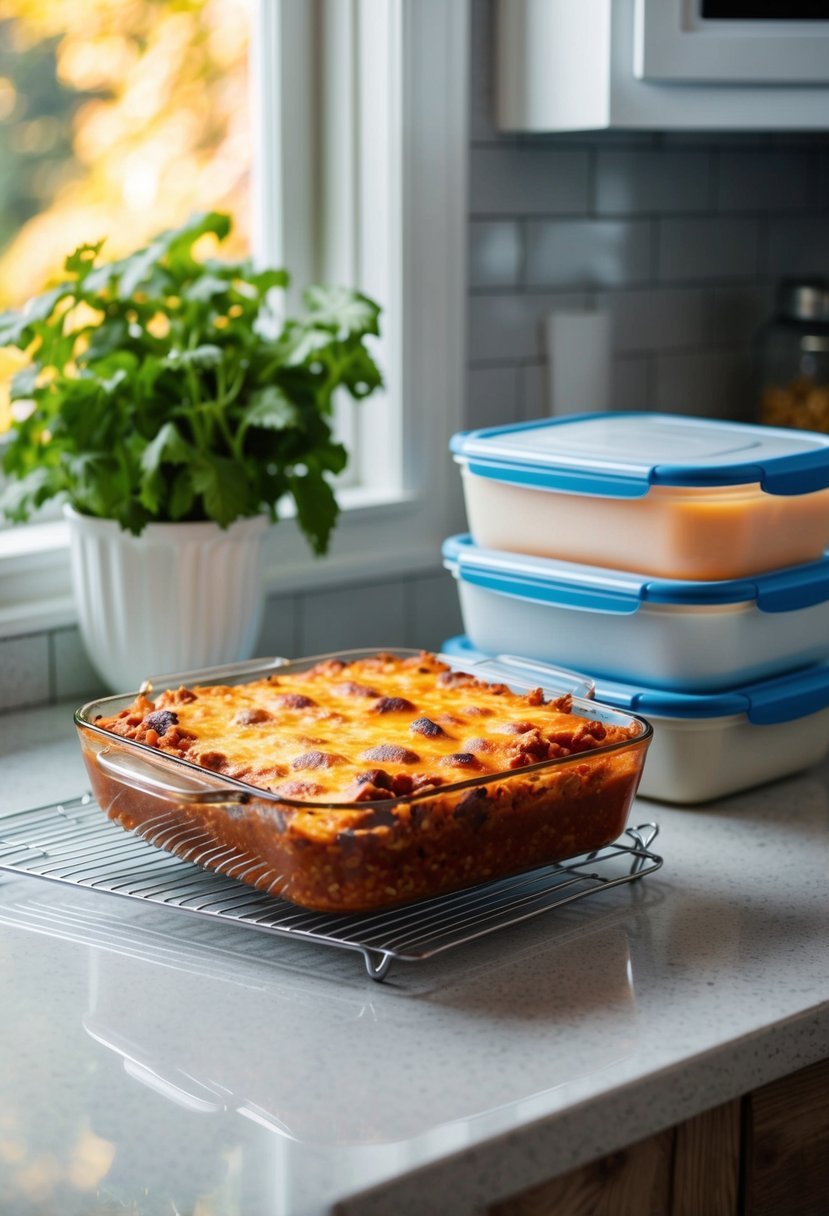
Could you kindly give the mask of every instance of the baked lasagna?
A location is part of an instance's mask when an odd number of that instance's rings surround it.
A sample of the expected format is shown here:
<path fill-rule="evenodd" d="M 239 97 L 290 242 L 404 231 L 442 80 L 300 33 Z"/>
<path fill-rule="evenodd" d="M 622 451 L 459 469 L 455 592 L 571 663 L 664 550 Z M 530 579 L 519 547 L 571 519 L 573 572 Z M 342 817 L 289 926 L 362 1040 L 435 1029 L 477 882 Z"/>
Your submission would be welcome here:
<path fill-rule="evenodd" d="M 622 833 L 638 781 L 647 741 L 645 724 L 621 715 L 583 716 L 566 696 L 548 700 L 540 688 L 521 693 L 452 668 L 431 653 L 404 655 L 377 653 L 353 659 L 330 658 L 298 671 L 293 665 L 242 683 L 174 688 L 151 697 L 143 693 L 114 715 L 95 717 L 92 727 L 112 738 L 112 743 L 158 754 L 158 763 L 210 772 L 217 788 L 227 788 L 227 801 L 170 800 L 116 782 L 94 761 L 100 745 L 87 738 L 84 750 L 98 801 L 123 826 L 140 830 L 166 811 L 177 825 L 199 823 L 210 841 L 259 863 L 244 873 L 245 880 L 309 908 L 338 911 L 364 910 L 442 893 L 602 847 Z"/>

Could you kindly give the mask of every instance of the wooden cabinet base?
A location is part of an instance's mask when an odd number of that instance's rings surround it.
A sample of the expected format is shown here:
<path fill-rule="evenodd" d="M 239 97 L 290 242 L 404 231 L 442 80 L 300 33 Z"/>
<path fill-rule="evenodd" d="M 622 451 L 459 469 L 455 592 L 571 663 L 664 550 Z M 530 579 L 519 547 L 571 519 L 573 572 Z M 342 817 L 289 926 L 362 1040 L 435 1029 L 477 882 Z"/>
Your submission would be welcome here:
<path fill-rule="evenodd" d="M 487 1216 L 826 1216 L 829 1211 L 829 1061 L 825 1061 L 715 1108 L 674 1127 L 490 1207 Z"/>
<path fill-rule="evenodd" d="M 827 1060 L 755 1091 L 750 1095 L 751 1115 L 748 1131 L 746 1182 L 746 1216 L 826 1216 L 829 1211 L 829 1064 Z"/>

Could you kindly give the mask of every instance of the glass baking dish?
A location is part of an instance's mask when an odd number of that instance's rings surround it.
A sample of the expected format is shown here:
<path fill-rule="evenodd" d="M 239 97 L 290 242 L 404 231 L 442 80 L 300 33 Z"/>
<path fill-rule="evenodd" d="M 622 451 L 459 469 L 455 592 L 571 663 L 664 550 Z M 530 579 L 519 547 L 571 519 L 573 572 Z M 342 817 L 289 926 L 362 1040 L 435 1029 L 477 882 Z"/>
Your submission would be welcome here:
<path fill-rule="evenodd" d="M 76 711 L 75 724 L 93 792 L 103 811 L 128 830 L 135 830 L 162 848 L 310 909 L 337 912 L 365 911 L 435 896 L 602 848 L 624 832 L 653 731 L 643 718 L 590 701 L 592 683 L 579 675 L 551 667 L 543 669 L 545 697 L 572 694 L 572 715 L 634 732 L 629 738 L 505 771 L 474 776 L 410 794 L 354 803 L 290 798 L 208 770 L 140 742 L 115 735 L 95 723 L 131 706 L 135 693 L 96 699 Z M 146 697 L 181 686 L 233 685 L 303 672 L 325 661 L 353 662 L 378 655 L 377 648 L 289 661 L 280 658 L 159 678 L 144 688 Z M 450 669 L 506 684 L 514 693 L 527 693 L 539 686 L 539 667 L 506 657 L 479 663 L 440 656 Z M 413 659 L 420 651 L 383 648 L 383 653 Z"/>

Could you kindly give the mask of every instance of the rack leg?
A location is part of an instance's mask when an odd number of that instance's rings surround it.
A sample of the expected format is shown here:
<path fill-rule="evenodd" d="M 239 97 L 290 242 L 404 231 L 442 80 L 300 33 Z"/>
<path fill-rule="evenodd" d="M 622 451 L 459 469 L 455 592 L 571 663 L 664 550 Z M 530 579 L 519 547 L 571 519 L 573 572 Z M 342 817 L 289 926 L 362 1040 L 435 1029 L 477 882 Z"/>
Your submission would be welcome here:
<path fill-rule="evenodd" d="M 380 983 L 385 977 L 388 971 L 393 957 L 391 953 L 385 952 L 379 953 L 379 961 L 375 961 L 378 956 L 378 952 L 373 952 L 368 950 L 364 950 L 363 955 L 367 972 L 370 978 Z"/>

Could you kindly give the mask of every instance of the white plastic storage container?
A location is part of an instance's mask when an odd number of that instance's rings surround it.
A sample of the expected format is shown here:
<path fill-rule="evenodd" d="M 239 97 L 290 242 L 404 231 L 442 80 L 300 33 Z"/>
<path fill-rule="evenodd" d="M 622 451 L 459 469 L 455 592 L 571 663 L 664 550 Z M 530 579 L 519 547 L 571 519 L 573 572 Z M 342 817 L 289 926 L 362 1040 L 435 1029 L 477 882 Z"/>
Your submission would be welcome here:
<path fill-rule="evenodd" d="M 481 548 L 468 536 L 458 536 L 443 543 L 444 564 L 456 578 L 466 635 L 475 647 L 489 654 L 519 651 L 522 655 L 596 675 L 636 681 L 681 691 L 707 691 L 721 689 L 829 659 L 829 558 L 748 578 L 719 581 L 680 581 Z"/>
<path fill-rule="evenodd" d="M 654 733 L 639 789 L 640 796 L 662 801 L 686 804 L 706 802 L 798 772 L 821 760 L 829 749 L 829 665 L 822 664 L 716 694 L 685 694 L 600 679 L 595 680 L 595 696 L 598 702 L 631 711 L 650 720 Z M 486 658 L 463 637 L 448 640 L 442 649 L 456 660 L 465 657 L 471 662 Z"/>
<path fill-rule="evenodd" d="M 680 416 L 642 413 L 606 413 L 571 416 L 456 434 L 450 446 L 461 468 L 470 530 L 478 545 L 678 579 L 731 579 L 817 559 L 829 545 L 829 435 Z"/>

